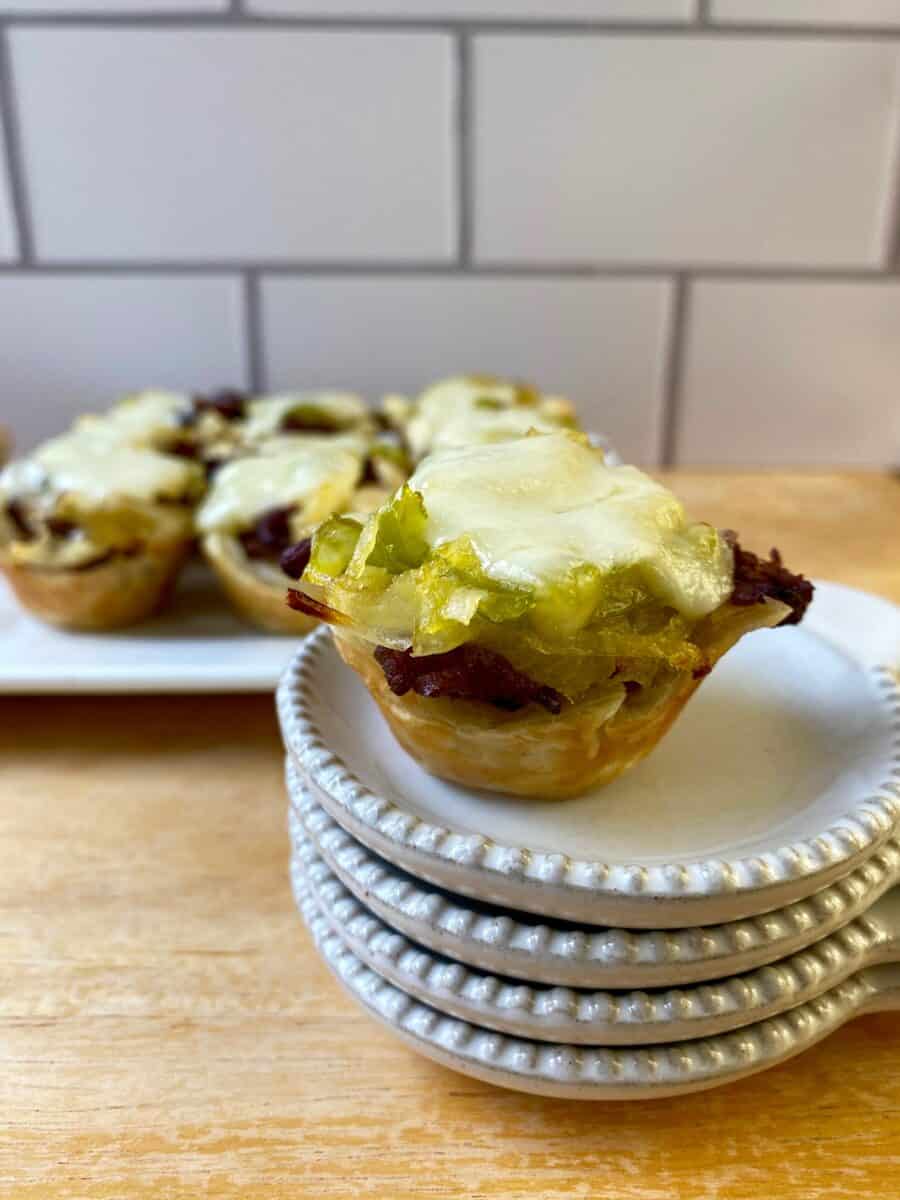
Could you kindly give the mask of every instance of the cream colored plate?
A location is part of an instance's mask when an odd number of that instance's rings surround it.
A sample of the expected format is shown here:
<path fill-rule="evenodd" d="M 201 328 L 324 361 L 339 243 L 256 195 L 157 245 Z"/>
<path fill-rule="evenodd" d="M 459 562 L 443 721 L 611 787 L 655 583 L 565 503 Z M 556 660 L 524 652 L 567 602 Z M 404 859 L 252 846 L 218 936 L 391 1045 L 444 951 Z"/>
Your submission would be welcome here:
<path fill-rule="evenodd" d="M 307 889 L 332 930 L 366 966 L 410 995 L 453 1016 L 519 1037 L 593 1045 L 633 1045 L 711 1036 L 757 1022 L 812 999 L 866 967 L 900 961 L 900 891 L 889 892 L 869 912 L 835 934 L 814 943 L 804 951 L 757 970 L 703 984 L 652 991 L 595 991 L 539 985 L 526 980 L 489 975 L 428 951 L 383 923 L 345 888 L 307 842 L 296 846 L 291 877 L 299 903 Z"/>
<path fill-rule="evenodd" d="M 335 820 L 384 857 L 427 881 L 492 903 L 583 922 L 655 929 L 728 922 L 792 903 L 846 875 L 896 832 L 900 815 L 900 701 L 894 670 L 900 661 L 900 611 L 886 602 L 837 585 L 822 584 L 804 626 L 750 634 L 719 664 L 663 743 L 649 758 L 614 783 L 575 800 L 543 804 L 466 789 L 427 775 L 394 741 L 363 684 L 340 660 L 325 629 L 314 634 L 296 655 L 279 688 L 279 710 L 286 746 L 320 802 Z"/>
<path fill-rule="evenodd" d="M 182 572 L 172 604 L 160 615 L 128 629 L 106 633 L 73 633 L 54 629 L 31 617 L 18 605 L 4 580 L 0 577 L 0 694 L 169 693 L 272 692 L 299 639 L 266 635 L 246 625 L 234 615 L 206 567 L 194 561 Z"/>
<path fill-rule="evenodd" d="M 799 1054 L 859 1014 L 900 1009 L 900 965 L 886 965 L 861 971 L 818 997 L 787 1012 L 747 1026 L 735 1032 L 691 1041 L 677 1041 L 642 1047 L 595 1048 L 568 1043 L 550 1043 L 509 1036 L 453 1017 L 419 1002 L 368 968 L 330 928 L 310 895 L 301 893 L 301 911 L 324 961 L 353 998 L 416 1051 L 452 1069 L 506 1088 L 545 1095 L 585 1100 L 649 1099 L 705 1090 L 760 1071 Z"/>
<path fill-rule="evenodd" d="M 290 763 L 287 769 L 292 804 L 289 820 L 294 847 L 306 839 L 344 886 L 390 926 L 437 953 L 487 971 L 544 983 L 596 988 L 655 988 L 701 982 L 747 971 L 794 953 L 866 913 L 880 896 L 900 880 L 900 843 L 891 839 L 848 876 L 804 900 L 762 916 L 719 925 L 660 931 L 601 928 L 548 919 L 539 923 L 527 915 L 456 896 L 421 881 L 374 854 L 333 821 L 300 783 Z"/>

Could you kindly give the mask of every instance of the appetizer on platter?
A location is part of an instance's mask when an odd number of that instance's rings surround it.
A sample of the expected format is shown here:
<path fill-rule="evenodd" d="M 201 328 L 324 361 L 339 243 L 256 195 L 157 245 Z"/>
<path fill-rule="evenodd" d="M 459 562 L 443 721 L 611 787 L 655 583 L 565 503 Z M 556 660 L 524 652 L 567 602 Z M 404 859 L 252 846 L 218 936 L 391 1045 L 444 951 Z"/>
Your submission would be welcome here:
<path fill-rule="evenodd" d="M 523 796 L 563 799 L 609 781 L 651 751 L 720 656 L 751 630 L 799 622 L 812 596 L 812 585 L 785 569 L 776 551 L 763 561 L 708 525 L 690 522 L 674 494 L 633 467 L 608 465 L 582 434 L 559 431 L 431 453 L 408 482 L 364 521 L 348 515 L 331 516 L 285 557 L 285 567 L 300 580 L 287 597 L 304 622 L 316 617 L 331 623 L 340 654 L 363 678 L 400 743 L 430 772 L 465 784 Z"/>
<path fill-rule="evenodd" d="M 237 611 L 250 622 L 271 632 L 305 633 L 315 623 L 310 620 L 298 626 L 284 602 L 286 578 L 278 564 L 283 553 L 331 513 L 350 507 L 364 470 L 366 442 L 352 436 L 284 438 L 258 455 L 234 459 L 217 470 L 196 519 L 203 552 Z"/>
<path fill-rule="evenodd" d="M 125 395 L 105 412 L 85 415 L 76 421 L 74 429 L 89 432 L 98 430 L 109 438 L 136 449 L 147 448 L 202 462 L 209 470 L 233 454 L 239 442 L 239 424 L 245 413 L 249 400 L 245 393 L 233 390 L 224 390 L 206 395 L 194 395 L 156 389 L 147 389 Z"/>
<path fill-rule="evenodd" d="M 458 376 L 441 381 L 429 387 L 414 401 L 398 395 L 385 397 L 383 407 L 386 420 L 403 435 L 413 461 L 418 462 L 430 452 L 468 445 L 503 441 L 523 436 L 531 430 L 547 432 L 576 427 L 575 411 L 571 403 L 563 397 L 543 395 L 528 385 L 486 376 Z"/>
<path fill-rule="evenodd" d="M 101 424 L 89 424 L 44 444 L 27 457 L 9 464 L 0 474 L 0 566 L 22 604 L 41 619 L 66 628 L 100 630 L 129 625 L 153 613 L 163 603 L 192 544 L 192 510 L 204 487 L 203 471 L 197 464 L 171 455 L 121 444 L 115 432 Z"/>
<path fill-rule="evenodd" d="M 375 426 L 371 411 L 361 397 L 353 393 L 334 391 L 311 391 L 307 392 L 286 392 L 249 399 L 239 427 L 240 438 L 246 446 L 253 447 L 274 436 L 284 434 L 310 435 L 337 434 L 350 432 L 373 433 Z"/>

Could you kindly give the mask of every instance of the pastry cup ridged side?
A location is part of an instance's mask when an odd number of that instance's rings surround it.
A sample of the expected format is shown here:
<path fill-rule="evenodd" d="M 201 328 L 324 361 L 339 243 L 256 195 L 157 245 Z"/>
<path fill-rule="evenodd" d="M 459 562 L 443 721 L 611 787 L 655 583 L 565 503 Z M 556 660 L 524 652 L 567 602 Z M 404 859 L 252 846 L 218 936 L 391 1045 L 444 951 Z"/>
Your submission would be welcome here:
<path fill-rule="evenodd" d="M 118 554 L 94 566 L 72 569 L 0 561 L 3 572 L 21 604 L 36 617 L 55 626 L 74 631 L 104 631 L 125 627 L 140 622 L 162 608 L 169 599 L 178 574 L 191 549 L 191 539 L 184 538 L 162 542 L 150 542 L 133 554 Z"/>

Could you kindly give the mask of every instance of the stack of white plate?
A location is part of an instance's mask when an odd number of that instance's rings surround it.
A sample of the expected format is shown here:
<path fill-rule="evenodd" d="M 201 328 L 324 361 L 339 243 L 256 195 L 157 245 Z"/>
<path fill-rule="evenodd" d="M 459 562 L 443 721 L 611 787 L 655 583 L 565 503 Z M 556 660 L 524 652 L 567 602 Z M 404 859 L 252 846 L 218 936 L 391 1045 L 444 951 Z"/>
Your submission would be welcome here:
<path fill-rule="evenodd" d="M 396 744 L 362 683 L 340 660 L 325 629 L 306 640 L 279 688 L 279 711 L 286 748 L 294 890 L 321 956 L 353 997 L 415 1049 L 459 1071 L 524 1091 L 589 1099 L 640 1098 L 704 1089 L 752 1073 L 796 1054 L 859 1013 L 900 1007 L 900 886 L 900 818 L 900 611 L 882 600 L 823 583 L 803 626 L 750 635 L 719 664 L 661 746 L 642 764 L 606 788 L 565 802 L 538 802 L 473 791 L 429 776 Z"/>

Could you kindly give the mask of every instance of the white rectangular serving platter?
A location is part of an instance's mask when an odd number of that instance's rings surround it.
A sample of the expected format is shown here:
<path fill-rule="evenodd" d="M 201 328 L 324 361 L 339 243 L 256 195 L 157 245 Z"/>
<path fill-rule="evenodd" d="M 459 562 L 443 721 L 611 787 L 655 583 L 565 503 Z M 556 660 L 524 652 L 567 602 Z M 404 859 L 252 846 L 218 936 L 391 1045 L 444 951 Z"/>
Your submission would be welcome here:
<path fill-rule="evenodd" d="M 210 573 L 200 562 L 191 563 L 182 574 L 173 601 L 161 616 L 117 633 L 94 634 L 62 632 L 36 621 L 21 609 L 6 584 L 0 579 L 0 694 L 235 692 L 272 692 L 286 663 L 297 648 L 298 640 L 256 632 L 233 615 Z"/>

